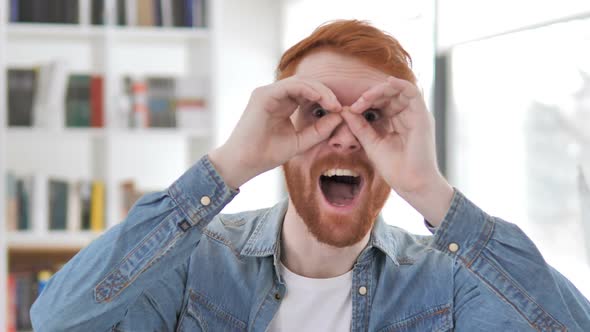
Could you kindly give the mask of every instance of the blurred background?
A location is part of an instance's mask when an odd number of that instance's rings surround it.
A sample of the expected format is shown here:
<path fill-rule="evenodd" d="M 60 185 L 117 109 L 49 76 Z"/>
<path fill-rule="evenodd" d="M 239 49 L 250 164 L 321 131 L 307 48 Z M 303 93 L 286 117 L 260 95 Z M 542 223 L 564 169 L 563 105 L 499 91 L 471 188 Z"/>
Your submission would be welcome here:
<path fill-rule="evenodd" d="M 392 0 L 114 0 L 2 0 L 0 4 L 0 189 L 0 238 L 0 287 L 8 296 L 0 295 L 0 325 L 11 331 L 30 331 L 28 308 L 51 274 L 94 238 L 123 219 L 133 202 L 145 192 L 164 189 L 209 150 L 225 142 L 255 87 L 272 83 L 279 56 L 289 47 L 312 32 L 319 25 L 332 19 L 353 18 L 366 20 L 397 38 L 411 55 L 419 86 L 436 118 L 438 158 L 441 170 L 454 186 L 490 214 L 517 224 L 532 238 L 548 262 L 569 278 L 588 297 L 590 292 L 590 218 L 590 2 L 583 0 L 540 1 Z M 268 207 L 286 195 L 281 172 L 277 169 L 259 176 L 241 188 L 242 192 L 223 212 L 231 212 Z M 419 234 L 428 234 L 420 215 L 393 193 L 382 212 L 387 222 Z"/>

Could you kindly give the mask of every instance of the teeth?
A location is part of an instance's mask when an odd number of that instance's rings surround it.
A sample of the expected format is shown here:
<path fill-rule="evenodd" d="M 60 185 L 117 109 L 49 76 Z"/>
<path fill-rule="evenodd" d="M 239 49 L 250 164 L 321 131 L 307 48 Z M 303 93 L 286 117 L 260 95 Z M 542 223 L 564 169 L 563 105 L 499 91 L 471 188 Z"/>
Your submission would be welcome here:
<path fill-rule="evenodd" d="M 351 170 L 347 169 L 328 169 L 330 170 L 326 170 L 322 175 L 330 177 L 333 176 L 352 176 L 356 177 L 360 175 L 359 174 Z"/>

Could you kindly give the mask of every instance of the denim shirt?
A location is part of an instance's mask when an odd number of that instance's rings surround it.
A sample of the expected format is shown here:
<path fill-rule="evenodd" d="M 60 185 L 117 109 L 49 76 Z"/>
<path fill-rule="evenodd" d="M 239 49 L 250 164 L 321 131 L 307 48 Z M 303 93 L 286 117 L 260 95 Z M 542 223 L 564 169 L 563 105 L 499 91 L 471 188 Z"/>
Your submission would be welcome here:
<path fill-rule="evenodd" d="M 238 192 L 226 186 L 207 158 L 203 157 L 165 191 L 146 195 L 137 202 L 125 221 L 112 228 L 81 251 L 51 279 L 31 309 L 33 328 L 39 331 L 265 331 L 288 291 L 278 272 L 281 227 L 288 201 L 281 202 L 272 208 L 229 215 L 219 214 L 222 209 Z M 353 266 L 351 331 L 590 331 L 590 304 L 568 280 L 547 264 L 531 240 L 515 225 L 488 215 L 455 190 L 450 209 L 433 236 L 416 236 L 377 220 L 367 245 Z"/>

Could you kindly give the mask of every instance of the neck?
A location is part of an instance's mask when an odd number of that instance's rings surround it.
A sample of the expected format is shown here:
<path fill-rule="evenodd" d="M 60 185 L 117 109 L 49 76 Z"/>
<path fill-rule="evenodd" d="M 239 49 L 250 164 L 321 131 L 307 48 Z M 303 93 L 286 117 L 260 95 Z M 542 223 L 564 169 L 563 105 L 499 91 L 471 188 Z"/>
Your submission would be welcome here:
<path fill-rule="evenodd" d="M 289 205 L 285 217 L 281 233 L 281 261 L 289 270 L 299 275 L 311 278 L 329 278 L 341 275 L 351 270 L 356 260 L 369 241 L 370 235 L 369 231 L 362 240 L 351 246 L 342 248 L 334 247 L 318 241 L 309 231 L 306 224 L 296 212 L 293 203 L 289 200 Z"/>

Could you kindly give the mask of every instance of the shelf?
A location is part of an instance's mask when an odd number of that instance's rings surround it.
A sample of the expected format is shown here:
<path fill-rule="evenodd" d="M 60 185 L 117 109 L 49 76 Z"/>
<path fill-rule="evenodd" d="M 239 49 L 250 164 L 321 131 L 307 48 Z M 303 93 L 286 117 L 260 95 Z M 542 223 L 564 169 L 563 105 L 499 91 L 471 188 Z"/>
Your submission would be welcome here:
<path fill-rule="evenodd" d="M 105 31 L 104 27 L 98 26 L 84 26 L 77 24 L 60 24 L 38 23 L 9 23 L 6 30 L 8 38 L 37 38 L 41 37 L 46 38 L 78 38 L 83 39 L 104 37 Z"/>
<path fill-rule="evenodd" d="M 19 231 L 8 231 L 6 236 L 8 249 L 12 251 L 40 251 L 47 252 L 70 251 L 77 251 L 86 246 L 101 234 L 88 231 L 74 233 L 65 231 L 51 231 L 41 234 L 31 232 Z"/>
<path fill-rule="evenodd" d="M 155 43 L 176 41 L 179 42 L 199 40 L 208 40 L 210 35 L 208 28 L 170 27 L 114 27 L 112 29 L 116 39 L 126 41 Z"/>
<path fill-rule="evenodd" d="M 198 40 L 208 40 L 210 35 L 208 28 L 174 27 L 124 27 L 118 26 L 112 27 L 72 24 L 25 23 L 10 23 L 7 27 L 7 37 L 12 38 L 65 38 L 70 39 L 75 38 L 84 39 L 105 37 L 112 32 L 115 39 L 119 40 L 139 42 L 149 42 L 153 43 L 177 41 L 178 42 Z"/>
<path fill-rule="evenodd" d="M 164 136 L 186 138 L 210 138 L 212 134 L 212 130 L 208 129 L 194 129 L 194 130 L 182 128 L 140 128 L 118 129 L 94 128 L 74 128 L 52 129 L 29 127 L 9 127 L 6 131 L 8 140 L 17 139 L 20 137 L 37 137 L 41 138 L 49 136 L 56 137 L 62 137 L 76 139 L 99 138 L 111 135 L 114 137 L 137 137 Z"/>
<path fill-rule="evenodd" d="M 86 138 L 101 137 L 105 135 L 105 128 L 74 128 L 52 129 L 29 127 L 9 127 L 6 131 L 8 139 L 14 138 L 15 139 L 25 136 L 30 137 L 30 136 L 42 138 L 48 136 L 57 136 L 70 137 L 73 139 L 81 139 Z"/>

